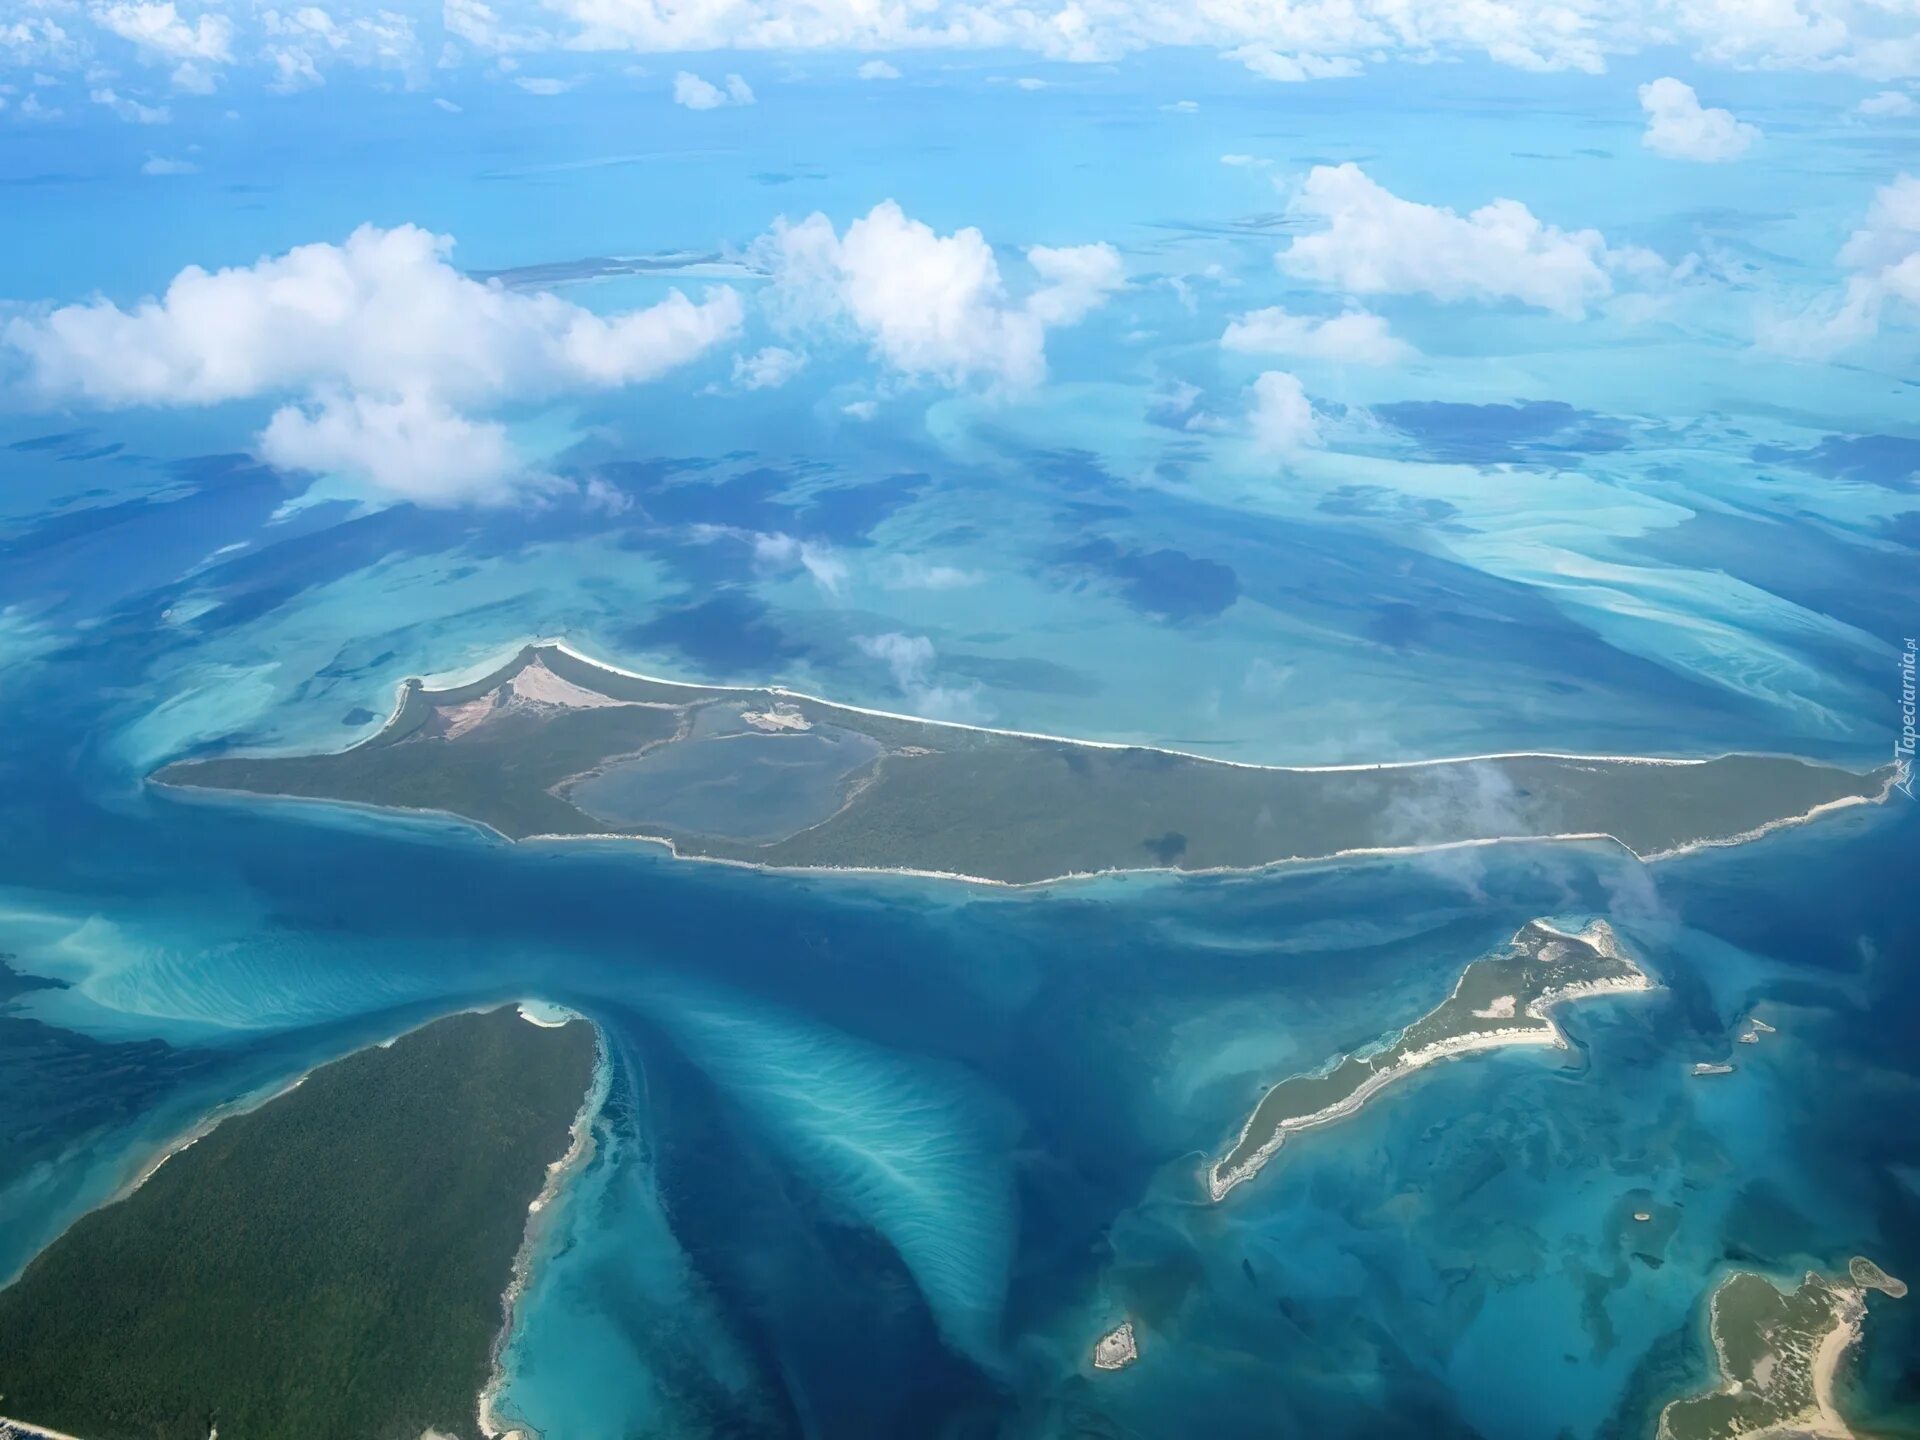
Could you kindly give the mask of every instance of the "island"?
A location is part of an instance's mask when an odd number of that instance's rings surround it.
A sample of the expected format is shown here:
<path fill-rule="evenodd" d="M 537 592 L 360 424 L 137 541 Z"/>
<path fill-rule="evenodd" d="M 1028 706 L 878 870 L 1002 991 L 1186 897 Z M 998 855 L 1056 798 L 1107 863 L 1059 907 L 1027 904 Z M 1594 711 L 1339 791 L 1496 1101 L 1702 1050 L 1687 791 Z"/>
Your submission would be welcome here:
<path fill-rule="evenodd" d="M 1908 1288 L 1866 1257 L 1853 1257 L 1844 1277 L 1808 1272 L 1797 1287 L 1783 1292 L 1769 1277 L 1753 1272 L 1736 1272 L 1715 1289 L 1709 1305 L 1709 1329 L 1720 1376 L 1716 1389 L 1669 1403 L 1661 1413 L 1658 1440 L 1738 1440 L 1766 1436 L 1806 1436 L 1829 1440 L 1848 1440 L 1853 1434 L 1834 1402 L 1839 1365 L 1863 1332 L 1869 1290 L 1900 1298 Z"/>
<path fill-rule="evenodd" d="M 1648 990 L 1653 982 L 1620 948 L 1610 924 L 1598 919 L 1576 934 L 1563 932 L 1538 919 L 1521 928 L 1501 954 L 1473 962 L 1463 972 L 1445 1002 L 1410 1025 L 1358 1051 L 1336 1057 L 1314 1071 L 1292 1076 L 1269 1089 L 1254 1109 L 1233 1146 L 1206 1170 L 1207 1189 L 1214 1202 L 1258 1174 L 1291 1135 L 1350 1116 L 1386 1086 L 1437 1061 L 1513 1046 L 1567 1047 L 1567 1040 L 1549 1014 L 1556 1006 L 1586 997 Z"/>
<path fill-rule="evenodd" d="M 473 682 L 434 690 L 409 679 L 382 730 L 340 753 L 190 757 L 165 766 L 152 779 L 159 786 L 455 815 L 512 840 L 618 838 L 652 841 L 683 857 L 775 868 L 903 871 L 1017 885 L 1127 870 L 1232 871 L 1300 861 L 1521 840 L 1614 840 L 1646 860 L 1743 839 L 1841 807 L 1885 799 L 1892 768 L 1866 773 L 1780 756 L 1736 755 L 1690 760 L 1524 755 L 1321 768 L 1259 766 L 1140 746 L 1063 739 L 889 714 L 773 688 L 744 689 L 678 684 L 600 665 L 557 643 L 537 643 Z"/>
<path fill-rule="evenodd" d="M 1123 1321 L 1120 1325 L 1101 1337 L 1095 1344 L 1091 1363 L 1097 1371 L 1116 1371 L 1132 1365 L 1138 1358 L 1138 1345 L 1131 1321 Z"/>
<path fill-rule="evenodd" d="M 164 1157 L 127 1196 L 81 1218 L 0 1293 L 0 1413 L 24 1431 L 108 1440 L 207 1440 L 214 1432 L 247 1440 L 414 1440 L 426 1433 L 475 1440 L 533 1208 L 575 1146 L 597 1062 L 598 1035 L 585 1020 L 529 1025 L 512 1007 L 448 1017 L 320 1068 L 261 1107 L 224 1119 Z"/>

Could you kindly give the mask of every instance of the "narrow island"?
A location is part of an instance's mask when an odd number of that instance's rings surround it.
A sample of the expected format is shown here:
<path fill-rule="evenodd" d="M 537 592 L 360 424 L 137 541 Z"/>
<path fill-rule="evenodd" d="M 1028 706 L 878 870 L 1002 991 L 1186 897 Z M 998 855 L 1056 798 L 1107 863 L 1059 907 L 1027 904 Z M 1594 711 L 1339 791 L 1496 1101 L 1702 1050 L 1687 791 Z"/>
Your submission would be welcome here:
<path fill-rule="evenodd" d="M 1161 749 L 1061 739 L 892 715 L 771 688 L 742 689 L 678 684 L 619 671 L 550 643 L 526 646 L 502 667 L 470 683 L 435 690 L 409 680 L 384 728 L 337 754 L 194 757 L 165 766 L 152 779 L 160 787 L 318 801 L 457 816 L 512 840 L 622 838 L 657 842 L 681 857 L 776 868 L 904 871 L 1015 885 L 1128 870 L 1241 871 L 1290 862 L 1524 840 L 1613 840 L 1645 859 L 1744 840 L 1837 808 L 1885 799 L 1892 769 L 1866 773 L 1780 756 L 1732 755 L 1697 761 L 1521 755 L 1366 766 L 1283 768 L 1213 760 Z"/>
<path fill-rule="evenodd" d="M 1866 1257 L 1853 1257 L 1844 1277 L 1808 1272 L 1797 1287 L 1784 1292 L 1766 1276 L 1752 1272 L 1735 1272 L 1716 1289 L 1709 1304 L 1709 1325 L 1720 1378 L 1715 1390 L 1671 1402 L 1661 1413 L 1658 1440 L 1752 1440 L 1756 1437 L 1806 1436 L 1826 1440 L 1850 1440 L 1854 1433 L 1834 1403 L 1839 1367 L 1863 1332 L 1869 1290 L 1900 1299 L 1908 1288 Z"/>
<path fill-rule="evenodd" d="M 0 1293 L 0 1412 L 27 1430 L 105 1440 L 206 1440 L 215 1433 L 252 1440 L 416 1440 L 424 1434 L 479 1440 L 481 1392 L 489 1383 L 504 1310 L 534 1206 L 572 1146 L 596 1064 L 597 1036 L 587 1021 L 530 1025 L 511 1008 L 452 1016 L 320 1068 L 262 1107 L 228 1118 L 168 1157 L 125 1197 L 80 1219 Z"/>
<path fill-rule="evenodd" d="M 1620 948 L 1611 926 L 1597 919 L 1577 934 L 1567 934 L 1538 919 L 1521 928 L 1503 953 L 1470 963 L 1442 1004 L 1403 1030 L 1353 1054 L 1338 1056 L 1315 1071 L 1286 1078 L 1265 1093 L 1230 1149 L 1207 1169 L 1208 1194 L 1216 1202 L 1258 1173 L 1291 1135 L 1350 1116 L 1386 1086 L 1440 1060 L 1514 1046 L 1568 1047 L 1550 1012 L 1561 1004 L 1593 996 L 1648 990 L 1652 981 Z"/>

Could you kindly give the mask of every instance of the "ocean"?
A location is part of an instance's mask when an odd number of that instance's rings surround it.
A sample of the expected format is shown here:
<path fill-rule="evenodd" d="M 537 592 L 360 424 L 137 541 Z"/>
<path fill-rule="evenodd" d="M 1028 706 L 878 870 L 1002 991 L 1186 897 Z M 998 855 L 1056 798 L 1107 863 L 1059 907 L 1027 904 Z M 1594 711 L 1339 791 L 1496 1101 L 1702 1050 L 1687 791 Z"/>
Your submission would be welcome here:
<path fill-rule="evenodd" d="M 1131 282 L 1100 321 L 1049 339 L 1050 386 L 1028 401 L 874 384 L 858 349 L 815 356 L 805 381 L 743 400 L 721 359 L 649 389 L 516 410 L 514 437 L 564 478 L 599 476 L 624 503 L 425 510 L 275 473 L 247 457 L 265 409 L 0 413 L 0 955 L 0 1277 L 131 1180 L 173 1137 L 325 1060 L 455 1008 L 532 998 L 579 1010 L 603 1029 L 608 1071 L 592 1156 L 549 1219 L 505 1355 L 504 1410 L 557 1440 L 621 1436 L 1617 1438 L 1648 1435 L 1662 1403 L 1711 1379 L 1703 1305 L 1732 1267 L 1788 1278 L 1862 1254 L 1920 1281 L 1920 930 L 1909 883 L 1920 821 L 1905 799 L 1647 868 L 1608 845 L 1518 846 L 1225 877 L 1106 877 L 1021 892 L 894 876 L 784 876 L 674 861 L 638 844 L 503 845 L 454 822 L 152 793 L 143 777 L 183 754 L 342 745 L 376 731 L 402 678 L 470 669 L 547 634 L 615 663 L 692 680 L 776 682 L 857 704 L 1265 762 L 1328 763 L 1521 750 L 1689 755 L 1748 749 L 1883 764 L 1894 721 L 1894 650 L 1920 600 L 1905 462 L 1840 442 L 1911 426 L 1897 361 L 1821 368 L 1757 354 L 1735 338 L 1745 292 L 1676 284 L 1657 329 L 1492 311 L 1474 328 L 1415 298 L 1393 316 L 1423 355 L 1408 371 L 1313 377 L 1341 445 L 1277 474 L 1210 429 L 1251 378 L 1216 342 L 1227 315 L 1285 299 L 1286 176 L 1352 158 L 1398 190 L 1464 209 L 1517 192 L 1540 214 L 1746 276 L 1762 250 L 1819 272 L 1898 150 L 1771 100 L 1764 75 L 1729 81 L 1780 146 L 1766 168 L 1677 179 L 1651 170 L 1603 77 L 1541 77 L 1440 65 L 1325 93 L 1178 56 L 1075 69 L 1020 90 L 1004 56 L 926 72 L 914 123 L 878 127 L 872 91 L 746 59 L 758 111 L 663 114 L 643 87 L 478 95 L 455 117 L 404 91 L 286 96 L 238 124 L 183 116 L 201 171 L 157 182 L 100 116 L 8 141 L 3 178 L 34 196 L 36 226 L 0 242 L 12 299 L 137 298 L 175 273 L 407 219 L 453 233 L 476 270 L 663 252 L 741 257 L 777 215 L 826 210 L 841 224 L 889 196 L 942 231 L 978 224 L 997 246 L 1113 241 Z M 1283 1152 L 1218 1206 L 1201 1179 L 1267 1086 L 1413 1020 L 1534 917 L 1608 918 L 1659 989 L 1568 1008 L 1569 1051 L 1496 1054 L 1437 1066 Z M 1875 1299 L 1846 1404 L 1876 1434 L 1920 1432 L 1920 1306 Z M 706 281 L 667 275 L 568 286 L 576 302 L 611 309 Z M 840 568 L 804 566 L 699 527 L 810 537 Z M 1137 1365 L 1096 1375 L 1091 1346 L 1124 1317 L 1140 1337 Z M 862 637 L 928 636 L 926 669 L 892 670 Z M 1782 168 L 1798 188 L 1790 215 L 1767 187 Z M 1009 164 L 1038 126 L 1055 142 Z"/>

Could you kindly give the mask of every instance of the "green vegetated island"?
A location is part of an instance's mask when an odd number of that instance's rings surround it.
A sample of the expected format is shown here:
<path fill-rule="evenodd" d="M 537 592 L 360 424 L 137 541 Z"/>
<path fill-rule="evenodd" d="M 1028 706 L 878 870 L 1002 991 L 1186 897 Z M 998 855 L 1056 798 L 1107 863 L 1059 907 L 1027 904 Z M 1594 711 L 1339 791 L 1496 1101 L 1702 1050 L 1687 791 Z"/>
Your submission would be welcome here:
<path fill-rule="evenodd" d="M 557 644 L 536 644 L 475 682 L 437 690 L 409 680 L 387 726 L 364 742 L 334 754 L 215 757 L 171 763 L 153 778 L 162 785 L 340 802 L 460 816 L 508 837 L 630 837 L 661 842 L 681 856 L 785 868 L 901 870 L 1020 885 L 1126 869 L 1237 870 L 1351 854 L 1520 839 L 1612 837 L 1644 858 L 1741 839 L 1833 807 L 1885 798 L 1889 777 L 1778 756 L 1739 755 L 1696 761 L 1514 756 L 1379 766 L 1305 769 L 1242 765 L 1143 747 L 1081 742 L 888 715 L 774 689 L 707 688 L 638 677 L 588 661 Z"/>
<path fill-rule="evenodd" d="M 1869 1290 L 1900 1299 L 1908 1287 L 1867 1258 L 1855 1256 L 1843 1277 L 1809 1272 L 1794 1289 L 1783 1291 L 1769 1277 L 1753 1272 L 1735 1272 L 1716 1289 L 1709 1305 L 1711 1339 L 1718 1360 L 1719 1382 L 1713 1390 L 1673 1402 L 1663 1410 L 1658 1427 L 1659 1440 L 1754 1440 L 1758 1437 L 1816 1437 L 1820 1440 L 1850 1440 L 1854 1433 L 1835 1404 L 1840 1365 L 1863 1332 Z"/>
<path fill-rule="evenodd" d="M 598 1043 L 588 1022 L 528 1023 L 510 1008 L 450 1017 L 313 1071 L 292 1089 L 254 1110 L 228 1118 L 168 1157 L 125 1197 L 80 1219 L 0 1293 L 0 1416 L 91 1440 L 207 1440 L 214 1432 L 241 1440 L 415 1440 L 427 1433 L 474 1438 L 533 1211 L 577 1149 Z"/>
<path fill-rule="evenodd" d="M 1514 1046 L 1566 1047 L 1568 1043 L 1549 1013 L 1557 1006 L 1587 997 L 1651 989 L 1651 980 L 1620 948 L 1608 922 L 1597 920 L 1577 934 L 1564 933 L 1539 920 L 1522 927 L 1503 953 L 1467 965 L 1449 997 L 1428 1014 L 1361 1050 L 1336 1057 L 1317 1070 L 1286 1078 L 1265 1093 L 1229 1150 L 1207 1168 L 1207 1186 L 1215 1202 L 1258 1173 L 1291 1135 L 1350 1116 L 1383 1088 L 1440 1060 Z"/>

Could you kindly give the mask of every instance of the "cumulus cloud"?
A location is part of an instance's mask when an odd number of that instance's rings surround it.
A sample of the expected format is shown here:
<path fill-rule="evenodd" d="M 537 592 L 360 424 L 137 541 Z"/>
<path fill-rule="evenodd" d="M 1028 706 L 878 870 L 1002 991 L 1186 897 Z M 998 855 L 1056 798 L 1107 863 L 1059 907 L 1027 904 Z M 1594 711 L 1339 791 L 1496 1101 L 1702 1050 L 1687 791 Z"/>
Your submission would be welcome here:
<path fill-rule="evenodd" d="M 1920 177 L 1904 174 L 1877 189 L 1862 226 L 1854 231 L 1836 256 L 1839 264 L 1849 275 L 1838 297 L 1825 297 L 1800 314 L 1787 317 L 1764 317 L 1759 328 L 1759 341 L 1768 348 L 1807 358 L 1824 358 L 1876 336 L 1886 310 L 1895 307 L 1912 310 L 1920 306 Z"/>
<path fill-rule="evenodd" d="M 390 400 L 363 395 L 330 397 L 312 404 L 296 403 L 277 410 L 259 439 L 258 452 L 266 462 L 285 469 L 356 474 L 383 488 L 422 503 L 495 502 L 509 498 L 522 478 L 522 467 L 502 424 L 468 419 L 426 395 L 414 394 Z"/>
<path fill-rule="evenodd" d="M 724 88 L 707 81 L 693 72 L 681 71 L 675 75 L 673 94 L 674 102 L 692 110 L 707 110 L 730 105 L 752 105 L 756 97 L 747 82 L 737 74 L 726 75 Z"/>
<path fill-rule="evenodd" d="M 129 96 L 122 96 L 109 87 L 95 87 L 88 94 L 92 103 L 109 109 L 120 118 L 131 123 L 150 125 L 170 123 L 173 117 L 166 106 L 148 106 Z"/>
<path fill-rule="evenodd" d="M 856 72 L 859 79 L 865 81 L 896 80 L 901 78 L 901 72 L 892 64 L 884 60 L 874 59 L 862 63 Z"/>
<path fill-rule="evenodd" d="M 827 544 L 799 539 L 788 534 L 775 532 L 756 534 L 752 540 L 756 564 L 775 569 L 800 568 L 806 572 L 824 592 L 838 595 L 848 578 L 848 566 Z"/>
<path fill-rule="evenodd" d="M 1858 114 L 1871 117 L 1906 117 L 1920 114 L 1920 102 L 1916 102 L 1913 96 L 1901 91 L 1887 90 L 1864 99 L 1855 107 Z"/>
<path fill-rule="evenodd" d="M 926 636 L 891 632 L 877 635 L 856 636 L 853 641 L 862 653 L 887 665 L 895 687 L 912 705 L 915 713 L 930 718 L 980 722 L 989 717 L 976 685 L 956 687 L 937 685 L 932 678 L 936 657 L 935 647 Z"/>
<path fill-rule="evenodd" d="M 1231 58 L 1237 59 L 1251 72 L 1263 78 L 1284 83 L 1298 83 L 1314 80 L 1352 77 L 1361 74 L 1361 65 L 1351 58 L 1310 55 L 1288 55 L 1264 44 L 1250 43 L 1229 51 Z"/>
<path fill-rule="evenodd" d="M 319 243 L 215 273 L 191 265 L 176 276 L 164 294 L 125 309 L 105 299 L 14 317 L 0 331 L 0 343 L 24 359 L 29 386 L 47 398 L 107 406 L 200 405 L 265 397 L 295 397 L 268 428 L 274 454 L 350 471 L 396 491 L 432 501 L 447 498 L 448 456 L 475 465 L 474 493 L 497 494 L 504 436 L 454 412 L 581 388 L 609 388 L 651 380 L 701 355 L 737 330 L 743 310 L 736 292 L 719 287 L 697 302 L 676 291 L 649 308 L 604 317 L 550 294 L 516 292 L 466 277 L 448 261 L 452 240 L 409 225 L 387 230 L 363 225 L 341 245 Z M 396 463 L 373 465 L 370 447 L 383 438 L 393 445 Z"/>
<path fill-rule="evenodd" d="M 225 15 L 217 12 L 202 13 L 190 24 L 179 13 L 172 0 L 161 3 L 117 3 L 94 10 L 94 18 L 102 28 L 132 43 L 150 56 L 178 61 L 201 61 L 218 64 L 232 61 L 233 22 Z"/>
<path fill-rule="evenodd" d="M 1117 252 L 1105 244 L 1030 248 L 1026 259 L 1038 282 L 1021 302 L 1009 297 L 994 251 L 977 229 L 969 227 L 943 237 L 887 200 L 839 233 L 825 216 L 817 213 L 796 224 L 780 223 L 756 248 L 776 277 L 771 303 L 778 320 L 792 330 L 849 324 L 887 364 L 906 375 L 958 385 L 977 379 L 1016 388 L 1036 384 L 1045 374 L 1044 342 L 1048 328 L 1077 324 L 1124 284 L 1124 267 Z"/>
<path fill-rule="evenodd" d="M 1246 313 L 1230 322 L 1220 341 L 1225 349 L 1246 353 L 1269 354 L 1373 366 L 1393 365 L 1413 357 L 1417 353 L 1411 345 L 1391 335 L 1386 319 L 1358 308 L 1334 317 L 1321 319 L 1293 314 L 1277 306 Z"/>
<path fill-rule="evenodd" d="M 1885 82 L 1920 76 L 1920 39 L 1909 0 L 1303 0 L 1235 0 L 1199 5 L 1153 0 L 919 0 L 897 5 L 864 0 L 441 0 L 438 10 L 441 64 L 457 63 L 467 50 L 491 57 L 554 51 L 689 54 L 729 51 L 832 51 L 870 56 L 936 48 L 1020 52 L 1063 62 L 1103 62 L 1154 48 L 1209 49 L 1283 84 L 1337 78 L 1369 65 L 1479 58 L 1528 71 L 1604 72 L 1610 57 L 1683 48 L 1705 64 L 1747 69 L 1833 71 Z M 278 57 L 261 32 L 270 6 L 206 2 L 207 12 L 173 17 L 189 40 L 156 21 L 139 22 L 168 32 L 169 52 L 146 46 L 150 59 L 206 40 L 199 27 L 209 17 L 225 25 L 233 56 L 264 61 L 277 84 L 320 72 L 331 57 L 324 46 L 306 45 Z M 38 16 L 0 22 L 0 58 L 14 39 L 39 62 L 85 59 L 86 42 Z M 41 0 L 26 8 L 76 17 L 141 10 L 174 12 L 173 3 Z M 383 0 L 356 0 L 369 20 L 384 22 L 412 9 Z"/>
<path fill-rule="evenodd" d="M 1249 424 L 1256 445 L 1263 451 L 1273 455 L 1288 456 L 1319 443 L 1319 427 L 1310 402 L 1298 378 L 1282 371 L 1267 371 L 1258 376 L 1251 388 L 1252 402 L 1249 411 Z"/>
<path fill-rule="evenodd" d="M 1648 121 L 1642 140 L 1644 147 L 1664 157 L 1706 163 L 1727 162 L 1741 157 L 1762 135 L 1756 126 L 1737 120 L 1727 109 L 1703 108 L 1693 87 L 1673 77 L 1662 77 L 1639 87 L 1638 96 Z"/>
<path fill-rule="evenodd" d="M 1290 213 L 1304 222 L 1321 222 L 1323 230 L 1295 239 L 1278 259 L 1292 273 L 1357 294 L 1424 293 L 1442 300 L 1515 301 L 1575 318 L 1612 290 L 1605 238 L 1596 230 L 1566 231 L 1537 219 L 1522 202 L 1499 198 L 1463 217 L 1453 210 L 1402 199 L 1367 176 L 1356 164 L 1314 167 L 1290 203 Z"/>
<path fill-rule="evenodd" d="M 735 384 L 746 391 L 781 387 L 805 366 L 805 357 L 797 352 L 779 346 L 767 346 L 749 356 L 735 356 L 732 374 Z"/>

